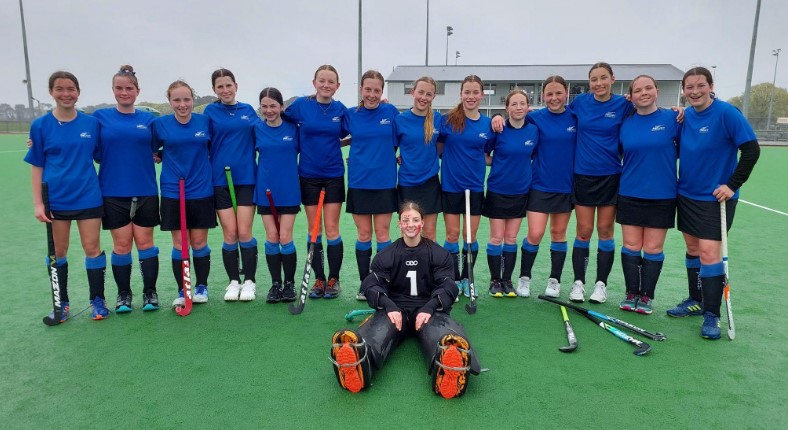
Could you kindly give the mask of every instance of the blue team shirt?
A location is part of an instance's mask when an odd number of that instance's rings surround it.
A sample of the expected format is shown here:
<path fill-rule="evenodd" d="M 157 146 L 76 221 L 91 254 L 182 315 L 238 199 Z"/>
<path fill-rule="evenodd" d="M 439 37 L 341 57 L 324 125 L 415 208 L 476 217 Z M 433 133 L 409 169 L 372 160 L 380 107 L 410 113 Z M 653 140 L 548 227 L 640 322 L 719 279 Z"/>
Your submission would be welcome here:
<path fill-rule="evenodd" d="M 394 125 L 394 130 L 396 137 L 396 144 L 399 149 L 401 160 L 398 173 L 398 185 L 411 187 L 423 184 L 439 173 L 439 162 L 436 143 L 440 132 L 441 116 L 437 111 L 433 113 L 434 132 L 429 143 L 425 143 L 424 130 L 424 124 L 427 116 L 420 116 L 415 114 L 409 109 L 395 118 Z"/>
<path fill-rule="evenodd" d="M 485 148 L 485 152 L 492 153 L 492 163 L 489 175 L 487 179 L 487 190 L 495 193 L 509 195 L 521 195 L 529 192 L 532 180 L 532 155 L 539 141 L 538 130 L 536 126 L 527 122 L 520 128 L 513 128 L 508 121 L 501 133 L 497 135 L 495 141 L 489 143 Z"/>
<path fill-rule="evenodd" d="M 263 121 L 259 121 L 254 128 L 255 140 L 255 148 L 258 153 L 257 182 L 255 190 L 254 203 L 259 206 L 270 206 L 266 193 L 270 188 L 275 206 L 300 206 L 301 202 L 298 168 L 299 140 L 297 126 L 284 120 L 278 127 L 272 127 Z"/>
<path fill-rule="evenodd" d="M 653 113 L 646 115 L 633 114 L 625 119 L 620 130 L 623 165 L 619 191 L 620 195 L 644 199 L 672 199 L 676 197 L 677 187 L 677 148 L 676 143 L 681 127 L 676 121 L 678 113 L 671 110 L 659 109 Z"/>
<path fill-rule="evenodd" d="M 353 136 L 348 161 L 348 187 L 358 189 L 390 189 L 396 187 L 397 175 L 395 147 L 394 120 L 399 114 L 398 109 L 389 103 L 381 103 L 377 108 L 371 110 L 364 107 L 350 109 L 345 113 L 343 127 Z"/>
<path fill-rule="evenodd" d="M 172 114 L 156 118 L 153 124 L 155 146 L 163 150 L 160 183 L 162 197 L 179 199 L 179 178 L 185 178 L 185 191 L 187 200 L 206 198 L 213 196 L 213 187 L 209 157 L 209 148 L 211 140 L 210 122 L 207 116 L 193 113 L 190 120 L 187 124 L 180 124 Z"/>
<path fill-rule="evenodd" d="M 479 119 L 474 120 L 464 117 L 465 127 L 462 133 L 457 133 L 447 122 L 448 115 L 441 118 L 440 135 L 439 139 L 444 143 L 441 170 L 441 183 L 443 191 L 455 193 L 468 189 L 474 192 L 484 192 L 484 179 L 486 171 L 485 146 L 496 138 L 491 126 L 491 118 L 481 114 Z"/>
<path fill-rule="evenodd" d="M 296 99 L 285 111 L 284 116 L 299 126 L 299 142 L 301 146 L 299 165 L 299 175 L 308 178 L 332 178 L 344 176 L 345 170 L 339 140 L 347 134 L 343 129 L 342 124 L 347 108 L 339 101 L 333 100 L 328 104 L 318 103 L 314 95 Z"/>
<path fill-rule="evenodd" d="M 720 185 L 726 184 L 732 175 L 738 163 L 737 156 L 738 147 L 745 143 L 757 140 L 752 128 L 737 108 L 723 101 L 715 99 L 710 106 L 701 112 L 697 112 L 692 108 L 687 108 L 680 138 L 680 152 L 678 193 L 695 200 L 708 201 L 717 201 L 712 193 Z M 735 191 L 733 198 L 738 198 L 739 190 Z"/>
<path fill-rule="evenodd" d="M 604 176 L 621 173 L 621 162 L 618 149 L 620 127 L 625 117 L 634 110 L 632 104 L 621 95 L 612 95 L 608 101 L 602 102 L 597 101 L 591 93 L 586 93 L 577 96 L 569 106 L 577 118 L 578 128 L 577 143 L 575 157 L 575 173 L 585 175 Z"/>
<path fill-rule="evenodd" d="M 210 152 L 213 182 L 214 186 L 228 186 L 225 171 L 225 166 L 230 166 L 234 185 L 253 185 L 255 181 L 255 173 L 256 169 L 255 156 L 254 127 L 259 118 L 252 106 L 240 102 L 232 106 L 216 102 L 206 106 L 203 114 L 211 120 L 211 131 L 212 135 Z"/>
<path fill-rule="evenodd" d="M 539 131 L 539 143 L 534 152 L 532 166 L 532 188 L 542 192 L 567 194 L 572 192 L 574 180 L 574 161 L 577 138 L 577 120 L 568 107 L 561 113 L 555 113 L 545 108 L 528 113 L 525 120 L 536 125 Z"/>
<path fill-rule="evenodd" d="M 99 180 L 103 197 L 158 196 L 158 188 L 154 163 L 152 154 L 155 152 L 152 134 L 152 124 L 155 118 L 151 113 L 137 110 L 132 113 L 121 113 L 115 107 L 94 111 L 93 116 L 99 121 L 100 155 Z"/>

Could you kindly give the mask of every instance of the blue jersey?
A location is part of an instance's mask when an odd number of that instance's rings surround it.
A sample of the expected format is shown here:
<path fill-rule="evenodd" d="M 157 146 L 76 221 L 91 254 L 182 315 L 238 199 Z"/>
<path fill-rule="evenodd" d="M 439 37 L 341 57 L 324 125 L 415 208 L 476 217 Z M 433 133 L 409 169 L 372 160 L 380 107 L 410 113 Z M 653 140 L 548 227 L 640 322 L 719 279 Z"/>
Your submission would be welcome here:
<path fill-rule="evenodd" d="M 632 104 L 621 95 L 612 95 L 608 101 L 602 102 L 597 101 L 591 93 L 586 93 L 577 96 L 569 106 L 577 118 L 578 130 L 575 158 L 575 173 L 584 175 L 603 176 L 621 173 L 621 162 L 618 149 L 619 137 L 619 129 L 624 118 L 634 110 Z"/>
<path fill-rule="evenodd" d="M 562 193 L 567 194 L 572 192 L 574 180 L 574 160 L 577 138 L 577 122 L 575 117 L 568 108 L 562 113 L 554 113 L 545 108 L 527 114 L 526 121 L 536 125 L 539 131 L 539 144 L 534 153 L 532 167 L 532 183 L 531 188 L 548 193 Z"/>
<path fill-rule="evenodd" d="M 29 164 L 42 168 L 42 181 L 48 183 L 49 193 L 50 209 L 54 211 L 68 211 L 88 209 L 103 206 L 103 201 L 93 160 L 98 154 L 99 125 L 95 118 L 79 112 L 74 120 L 62 124 L 50 112 L 32 122 L 30 132 L 31 146 L 24 159 Z"/>
<path fill-rule="evenodd" d="M 487 179 L 487 189 L 495 193 L 510 195 L 521 195 L 529 192 L 532 179 L 532 154 L 537 146 L 539 137 L 537 127 L 532 124 L 526 123 L 520 128 L 513 128 L 508 121 L 501 133 L 497 135 L 495 141 L 488 144 L 484 151 L 493 154 L 492 163 L 489 175 Z"/>
<path fill-rule="evenodd" d="M 401 159 L 398 174 L 398 185 L 411 187 L 423 184 L 439 173 L 439 165 L 436 142 L 440 132 L 441 114 L 435 111 L 433 115 L 433 134 L 429 143 L 425 143 L 424 130 L 425 116 L 416 115 L 409 109 L 396 117 L 394 130 L 396 137 L 395 145 L 398 146 Z"/>
<path fill-rule="evenodd" d="M 676 197 L 677 183 L 677 151 L 676 142 L 681 127 L 676 121 L 677 113 L 671 110 L 659 109 L 653 113 L 646 115 L 635 114 L 626 118 L 621 126 L 620 139 L 623 156 L 623 165 L 619 191 L 620 195 L 644 199 L 672 199 Z"/>
<path fill-rule="evenodd" d="M 254 203 L 259 206 L 270 206 L 265 191 L 270 188 L 275 206 L 300 206 L 301 202 L 298 168 L 299 138 L 297 126 L 284 120 L 279 127 L 271 127 L 265 121 L 261 121 L 256 124 L 254 131 L 255 137 L 255 148 L 258 153 L 257 182 L 255 190 Z"/>
<path fill-rule="evenodd" d="M 103 197 L 110 197 L 158 196 L 158 189 L 153 154 L 155 150 L 153 142 L 151 126 L 155 118 L 151 113 L 137 110 L 133 113 L 121 113 L 115 107 L 94 111 L 93 116 L 99 121 L 100 155 L 99 180 Z"/>
<path fill-rule="evenodd" d="M 299 126 L 299 142 L 301 146 L 299 165 L 299 175 L 308 178 L 332 178 L 344 176 L 344 167 L 343 158 L 340 146 L 340 139 L 346 135 L 342 126 L 342 121 L 347 109 L 341 102 L 333 100 L 328 104 L 319 103 L 313 95 L 296 99 L 285 111 L 284 116 Z"/>
<path fill-rule="evenodd" d="M 206 106 L 204 113 L 211 121 L 211 142 L 210 155 L 212 168 L 213 186 L 228 186 L 225 171 L 225 166 L 230 166 L 234 185 L 253 185 L 255 181 L 255 174 L 256 168 L 254 152 L 254 124 L 260 120 L 252 106 L 240 102 L 232 106 L 225 105 L 217 101 Z"/>
<path fill-rule="evenodd" d="M 203 115 L 193 113 L 190 120 L 187 124 L 180 124 L 173 115 L 158 117 L 153 124 L 155 146 L 163 150 L 160 183 L 162 197 L 179 199 L 179 179 L 184 177 L 186 198 L 190 200 L 204 198 L 213 196 L 213 187 L 209 157 L 209 148 L 211 139 L 209 118 Z"/>
<path fill-rule="evenodd" d="M 394 121 L 400 112 L 392 104 L 382 103 L 376 108 L 371 110 L 364 107 L 349 109 L 345 115 L 343 127 L 351 134 L 352 140 L 348 162 L 348 187 L 359 189 L 389 189 L 396 188 L 397 174 L 395 148 Z"/>
<path fill-rule="evenodd" d="M 474 120 L 464 117 L 465 127 L 462 133 L 457 132 L 447 123 L 448 116 L 443 116 L 441 120 L 440 135 L 439 139 L 445 143 L 442 155 L 441 174 L 441 186 L 444 191 L 453 193 L 462 192 L 467 189 L 474 192 L 484 192 L 484 179 L 486 171 L 486 161 L 484 149 L 496 137 L 491 127 L 491 118 L 481 114 L 479 119 Z"/>
<path fill-rule="evenodd" d="M 738 164 L 737 155 L 738 147 L 747 142 L 756 141 L 756 137 L 750 125 L 737 108 L 723 101 L 715 99 L 708 108 L 698 113 L 692 108 L 687 108 L 680 138 L 680 153 L 678 193 L 695 200 L 712 201 L 716 200 L 712 193 L 718 187 L 728 182 Z M 732 198 L 738 198 L 738 189 Z"/>

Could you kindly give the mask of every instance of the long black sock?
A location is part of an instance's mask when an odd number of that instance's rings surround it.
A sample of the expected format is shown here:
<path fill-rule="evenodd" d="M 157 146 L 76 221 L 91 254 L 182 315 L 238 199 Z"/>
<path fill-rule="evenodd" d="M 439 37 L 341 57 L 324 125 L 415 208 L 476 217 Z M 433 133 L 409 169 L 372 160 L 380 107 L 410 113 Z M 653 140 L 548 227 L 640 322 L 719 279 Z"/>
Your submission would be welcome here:
<path fill-rule="evenodd" d="M 704 277 L 700 278 L 702 289 L 702 300 L 703 312 L 710 312 L 720 318 L 721 312 L 721 307 L 722 295 L 725 283 L 725 279 L 724 275 L 718 275 L 720 276 Z"/>
<path fill-rule="evenodd" d="M 296 270 L 297 260 L 297 256 L 295 252 L 290 254 L 281 254 L 281 258 L 284 274 L 284 278 L 286 282 L 294 282 L 294 278 Z"/>
<path fill-rule="evenodd" d="M 606 285 L 608 282 L 608 278 L 613 266 L 614 260 L 615 251 L 608 251 L 598 250 L 597 257 L 597 280 L 605 283 Z"/>
<path fill-rule="evenodd" d="M 370 267 L 372 255 L 372 248 L 364 250 L 357 249 L 355 250 L 357 263 L 358 267 L 359 277 L 362 282 L 370 272 Z"/>
<path fill-rule="evenodd" d="M 491 276 L 491 280 L 497 280 L 501 279 L 502 255 L 489 255 L 488 253 L 487 258 L 488 266 Z"/>
<path fill-rule="evenodd" d="M 240 282 L 239 269 L 239 252 L 236 243 L 234 248 L 230 250 L 226 249 L 225 243 L 222 248 L 222 258 L 224 267 L 229 280 L 235 280 Z M 196 265 L 196 258 L 195 260 L 195 267 Z"/>
<path fill-rule="evenodd" d="M 140 260 L 140 269 L 143 282 L 143 292 L 151 292 L 156 291 L 156 286 L 159 270 L 159 258 L 157 254 L 156 256 Z"/>
<path fill-rule="evenodd" d="M 520 275 L 521 277 L 525 276 L 530 278 L 532 275 L 532 268 L 535 262 L 536 257 L 538 253 L 521 249 L 521 268 Z"/>
<path fill-rule="evenodd" d="M 339 238 L 333 241 L 328 241 L 327 252 L 327 258 L 329 269 L 329 278 L 334 278 L 338 279 L 343 261 L 344 249 L 343 241 Z"/>
<path fill-rule="evenodd" d="M 104 292 L 105 274 L 106 268 L 96 268 L 94 269 L 87 269 L 87 276 L 90 294 L 90 301 L 97 297 L 105 298 Z"/>
<path fill-rule="evenodd" d="M 640 255 L 635 256 L 626 253 L 626 251 L 622 250 L 621 257 L 621 263 L 624 276 L 626 291 L 627 293 L 631 293 L 637 295 L 641 293 L 641 265 L 645 262 Z"/>
<path fill-rule="evenodd" d="M 266 261 L 271 277 L 272 283 L 277 282 L 281 284 L 282 280 L 282 276 L 281 272 L 282 267 L 283 257 L 281 253 L 274 254 L 265 254 Z"/>
<path fill-rule="evenodd" d="M 689 296 L 698 302 L 702 302 L 703 298 L 701 291 L 700 274 L 700 256 L 692 256 L 686 253 L 686 262 Z"/>
<path fill-rule="evenodd" d="M 468 279 L 468 272 L 469 268 L 467 263 L 468 261 L 467 256 L 468 254 L 466 249 L 462 249 L 462 253 L 463 259 L 462 257 L 463 264 L 461 274 L 461 279 Z M 471 266 L 475 266 L 475 262 L 478 255 L 478 250 L 474 251 L 471 251 Z"/>
<path fill-rule="evenodd" d="M 641 283 L 641 295 L 646 295 L 650 298 L 653 299 L 655 295 L 655 290 L 663 265 L 663 261 L 655 261 L 644 258 L 642 262 Z"/>
<path fill-rule="evenodd" d="M 183 289 L 183 284 L 182 261 L 184 260 L 178 259 L 172 259 L 172 270 L 177 286 L 179 292 Z"/>
<path fill-rule="evenodd" d="M 249 280 L 256 283 L 256 274 L 258 259 L 258 246 L 256 245 L 249 247 L 240 246 L 240 252 L 243 268 L 244 280 Z"/>
<path fill-rule="evenodd" d="M 56 267 L 60 292 L 60 298 L 61 302 L 69 302 L 68 289 L 68 263 Z"/>
<path fill-rule="evenodd" d="M 131 284 L 130 286 L 131 278 L 132 268 L 131 264 L 125 265 L 114 265 L 113 263 L 112 268 L 113 277 L 116 283 L 118 289 L 118 293 L 131 291 Z"/>
<path fill-rule="evenodd" d="M 586 271 L 588 263 L 589 257 L 589 247 L 583 247 L 573 246 L 572 262 L 574 274 L 574 279 L 583 282 L 585 285 L 586 277 Z"/>
<path fill-rule="evenodd" d="M 315 245 L 313 257 L 312 262 L 312 266 L 314 273 L 316 279 L 326 280 L 324 265 L 324 254 L 322 241 L 319 240 Z"/>
<path fill-rule="evenodd" d="M 507 280 L 511 280 L 512 276 L 516 263 L 517 252 L 504 251 L 502 252 L 503 264 L 503 268 L 502 279 Z"/>
<path fill-rule="evenodd" d="M 210 254 L 204 256 L 198 257 L 193 257 L 193 262 L 196 279 L 196 285 L 201 285 L 208 286 L 208 279 L 210 272 Z M 238 272 L 237 267 L 235 272 L 237 277 Z"/>
<path fill-rule="evenodd" d="M 550 277 L 556 279 L 560 284 L 563 269 L 567 253 L 566 251 L 560 251 L 550 250 L 551 262 L 551 270 Z"/>

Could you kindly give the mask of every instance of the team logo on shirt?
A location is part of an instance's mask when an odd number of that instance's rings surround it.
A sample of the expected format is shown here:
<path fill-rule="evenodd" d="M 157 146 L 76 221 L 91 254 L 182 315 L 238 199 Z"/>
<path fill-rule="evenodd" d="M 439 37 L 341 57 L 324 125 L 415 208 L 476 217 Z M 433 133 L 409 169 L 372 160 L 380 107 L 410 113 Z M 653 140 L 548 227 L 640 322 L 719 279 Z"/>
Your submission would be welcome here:
<path fill-rule="evenodd" d="M 284 141 L 289 142 L 294 140 L 292 136 L 285 136 L 281 139 Z"/>
<path fill-rule="evenodd" d="M 332 118 L 332 122 L 339 122 L 341 121 L 341 117 L 337 116 L 336 116 Z"/>
<path fill-rule="evenodd" d="M 704 126 L 699 129 L 699 133 L 707 133 L 709 132 L 709 128 L 708 126 Z"/>
<path fill-rule="evenodd" d="M 486 133 L 482 132 L 483 133 L 479 133 L 479 137 L 483 139 L 488 139 L 488 137 Z"/>
<path fill-rule="evenodd" d="M 576 133 L 576 126 L 569 126 L 568 128 L 567 126 L 566 132 L 571 133 Z"/>
<path fill-rule="evenodd" d="M 616 112 L 614 111 L 610 111 L 606 113 L 605 113 L 604 117 L 607 118 L 616 118 Z"/>
<path fill-rule="evenodd" d="M 535 143 L 531 140 L 528 140 L 524 142 L 524 145 L 527 146 L 533 146 L 534 144 Z"/>
<path fill-rule="evenodd" d="M 663 125 L 654 125 L 656 126 L 652 127 L 651 131 L 654 132 L 664 131 L 666 127 Z"/>
<path fill-rule="evenodd" d="M 202 131 L 199 131 L 194 134 L 194 137 L 200 138 L 205 137 L 207 136 L 206 132 Z"/>
<path fill-rule="evenodd" d="M 249 116 L 247 115 L 243 115 L 239 118 L 242 120 L 249 120 Z"/>
<path fill-rule="evenodd" d="M 80 133 L 80 138 L 92 138 L 92 135 L 88 132 L 84 132 Z"/>
<path fill-rule="evenodd" d="M 138 124 L 136 127 L 136 129 L 145 130 L 148 128 L 146 125 L 142 124 Z"/>
<path fill-rule="evenodd" d="M 385 118 L 383 119 L 381 119 L 380 124 L 383 125 L 387 125 L 391 123 L 391 121 L 389 119 Z"/>
<path fill-rule="evenodd" d="M 418 260 L 406 260 L 405 263 L 406 266 L 417 266 L 418 264 Z"/>

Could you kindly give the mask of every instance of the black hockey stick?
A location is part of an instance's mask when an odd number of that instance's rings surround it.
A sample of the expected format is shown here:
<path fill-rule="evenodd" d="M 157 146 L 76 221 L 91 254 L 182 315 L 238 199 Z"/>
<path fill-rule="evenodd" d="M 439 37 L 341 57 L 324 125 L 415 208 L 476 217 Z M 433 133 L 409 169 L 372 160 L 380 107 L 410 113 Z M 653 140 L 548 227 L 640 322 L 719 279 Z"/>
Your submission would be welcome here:
<path fill-rule="evenodd" d="M 646 354 L 651 350 L 651 346 L 647 343 L 639 340 L 627 334 L 615 327 L 586 313 L 581 313 L 586 317 L 596 324 L 620 339 L 637 347 L 637 349 L 632 353 L 637 356 L 642 356 Z"/>
<path fill-rule="evenodd" d="M 651 332 L 636 326 L 630 323 L 611 316 L 610 316 L 563 301 L 543 295 L 539 295 L 537 298 L 570 308 L 584 315 L 590 315 L 617 325 L 638 334 L 653 340 L 662 341 L 666 339 L 666 335 L 659 332 Z"/>
<path fill-rule="evenodd" d="M 302 313 L 306 300 L 312 268 L 312 261 L 316 244 L 317 237 L 320 227 L 320 223 L 324 198 L 325 196 L 325 190 L 321 189 L 314 223 L 309 243 L 308 252 L 303 275 L 298 301 L 288 305 L 288 309 L 291 314 L 296 315 Z"/>
<path fill-rule="evenodd" d="M 721 229 L 721 249 L 725 275 L 725 286 L 723 290 L 723 297 L 725 302 L 728 325 L 727 336 L 729 340 L 734 340 L 735 336 L 735 329 L 731 305 L 730 294 L 730 287 L 728 261 L 727 219 L 726 214 L 726 202 L 724 201 L 720 203 Z"/>
<path fill-rule="evenodd" d="M 569 320 L 566 310 L 565 306 L 560 306 L 561 311 L 569 344 L 566 346 L 558 347 L 561 352 L 569 353 L 576 350 L 578 345 L 577 339 L 575 334 L 571 323 Z"/>
<path fill-rule="evenodd" d="M 48 315 L 43 317 L 43 323 L 49 326 L 60 325 L 63 315 L 63 311 L 60 296 L 60 289 L 57 271 L 57 260 L 55 252 L 55 247 L 53 235 L 52 223 L 47 221 L 46 225 L 49 266 L 48 270 L 50 282 L 53 311 L 52 318 Z M 50 210 L 48 188 L 48 183 L 42 182 L 42 198 L 46 217 L 51 218 Z"/>
<path fill-rule="evenodd" d="M 473 258 L 471 250 L 471 231 L 470 198 L 470 189 L 465 189 L 465 206 L 466 236 L 465 241 L 468 247 L 466 258 L 466 262 L 468 275 L 469 285 L 470 303 L 466 304 L 465 309 L 470 314 L 475 314 L 477 310 L 476 295 L 473 274 Z"/>

